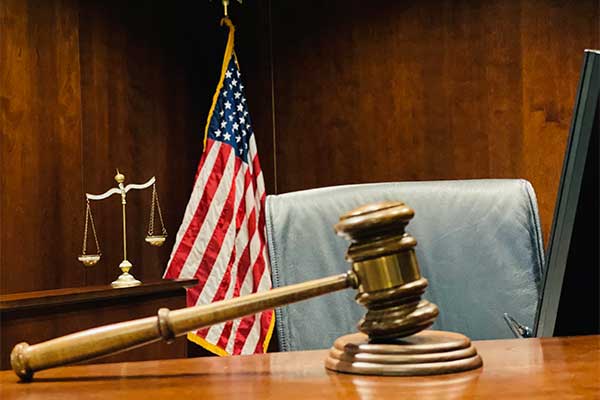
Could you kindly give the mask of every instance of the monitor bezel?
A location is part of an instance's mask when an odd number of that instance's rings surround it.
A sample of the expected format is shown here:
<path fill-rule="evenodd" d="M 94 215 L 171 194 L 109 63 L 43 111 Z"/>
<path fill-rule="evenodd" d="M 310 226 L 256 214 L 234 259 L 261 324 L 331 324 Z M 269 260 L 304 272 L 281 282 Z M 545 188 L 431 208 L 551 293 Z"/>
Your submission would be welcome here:
<path fill-rule="evenodd" d="M 534 337 L 550 337 L 554 335 L 563 284 L 575 221 L 589 146 L 595 118 L 600 118 L 597 113 L 600 96 L 600 50 L 585 50 L 583 63 L 564 161 L 559 186 L 549 244 L 547 250 L 546 264 L 540 301 L 538 305 L 534 330 Z"/>

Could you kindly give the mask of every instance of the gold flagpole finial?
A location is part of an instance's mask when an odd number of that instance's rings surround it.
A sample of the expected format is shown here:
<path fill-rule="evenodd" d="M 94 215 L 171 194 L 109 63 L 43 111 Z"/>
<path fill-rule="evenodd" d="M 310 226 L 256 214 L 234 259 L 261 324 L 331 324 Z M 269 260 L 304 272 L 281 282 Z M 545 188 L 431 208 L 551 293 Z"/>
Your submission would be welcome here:
<path fill-rule="evenodd" d="M 224 10 L 224 16 L 227 17 L 228 17 L 228 10 L 229 0 L 222 0 L 222 2 Z"/>

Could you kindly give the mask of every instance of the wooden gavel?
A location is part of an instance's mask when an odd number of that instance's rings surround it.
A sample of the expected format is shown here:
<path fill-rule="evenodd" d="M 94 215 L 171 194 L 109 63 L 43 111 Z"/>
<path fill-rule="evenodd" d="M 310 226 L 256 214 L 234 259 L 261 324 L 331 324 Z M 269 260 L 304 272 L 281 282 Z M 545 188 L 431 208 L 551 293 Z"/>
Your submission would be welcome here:
<path fill-rule="evenodd" d="M 325 294 L 352 287 L 358 290 L 356 300 L 367 308 L 366 316 L 360 321 L 358 328 L 363 334 L 356 343 L 344 343 L 341 350 L 333 348 L 327 363 L 327 368 L 347 372 L 393 375 L 405 375 L 407 364 L 421 363 L 414 374 L 444 373 L 475 368 L 481 365 L 481 360 L 467 338 L 456 334 L 449 336 L 413 335 L 432 325 L 439 312 L 435 305 L 421 298 L 427 286 L 427 280 L 421 277 L 414 249 L 417 241 L 404 231 L 415 212 L 402 202 L 384 202 L 363 206 L 343 215 L 335 226 L 337 232 L 351 241 L 346 259 L 352 263 L 352 269 L 346 273 L 209 304 L 171 311 L 165 308 L 160 309 L 157 316 L 108 325 L 71 334 L 34 345 L 23 343 L 16 345 L 11 354 L 11 365 L 18 376 L 25 381 L 31 380 L 35 371 L 101 357 L 161 340 L 170 341 L 187 332 Z M 373 369 L 371 364 L 365 369 L 361 367 L 365 357 L 380 366 Z M 408 336 L 419 337 L 416 341 L 398 341 Z M 440 369 L 440 363 L 452 364 L 450 369 Z M 431 345 L 423 347 L 424 339 Z M 442 351 L 442 357 L 433 357 Z M 426 367 L 438 362 L 437 366 Z M 381 345 L 371 343 L 389 343 Z"/>

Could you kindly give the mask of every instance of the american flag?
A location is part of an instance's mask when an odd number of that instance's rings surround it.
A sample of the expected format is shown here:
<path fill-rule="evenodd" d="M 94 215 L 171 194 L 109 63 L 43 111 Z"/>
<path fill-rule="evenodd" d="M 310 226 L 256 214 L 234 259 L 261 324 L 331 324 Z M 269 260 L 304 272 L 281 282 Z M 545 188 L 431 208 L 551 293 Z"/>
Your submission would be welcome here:
<path fill-rule="evenodd" d="M 230 24 L 230 51 L 226 51 L 221 79 L 215 95 L 206 130 L 205 148 L 199 164 L 192 194 L 186 209 L 164 277 L 168 279 L 196 278 L 200 283 L 187 291 L 187 305 L 192 306 L 204 304 L 270 289 L 271 283 L 265 234 L 265 217 L 264 213 L 265 189 L 252 126 L 238 64 L 233 48 L 233 26 Z M 219 355 L 265 353 L 273 330 L 274 316 L 273 309 L 258 314 L 206 328 L 188 334 L 188 339 Z"/>

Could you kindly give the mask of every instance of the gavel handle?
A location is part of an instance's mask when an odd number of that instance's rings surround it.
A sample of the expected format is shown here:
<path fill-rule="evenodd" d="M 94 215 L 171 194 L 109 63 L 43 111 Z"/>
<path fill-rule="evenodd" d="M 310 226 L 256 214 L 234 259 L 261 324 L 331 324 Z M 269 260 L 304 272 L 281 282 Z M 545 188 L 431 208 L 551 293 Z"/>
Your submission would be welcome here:
<path fill-rule="evenodd" d="M 92 359 L 127 350 L 164 339 L 168 342 L 193 330 L 253 314 L 284 305 L 351 287 L 356 287 L 356 278 L 352 272 L 339 275 L 310 281 L 200 306 L 185 308 L 173 311 L 163 308 L 158 311 L 158 316 L 145 318 L 103 326 L 75 333 L 30 346 L 26 343 L 17 344 L 11 354 L 11 365 L 18 376 L 23 380 L 32 380 L 34 372 L 49 368 Z"/>

